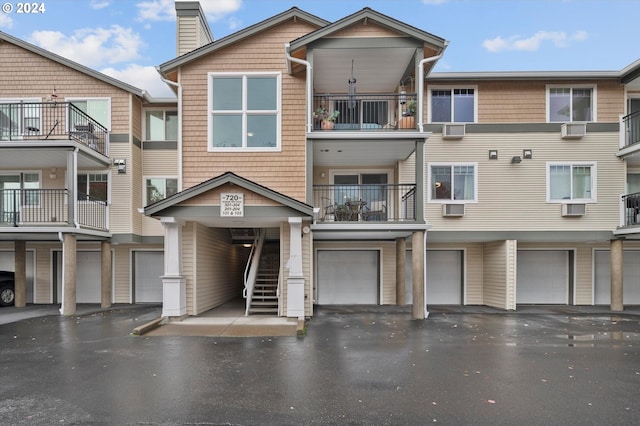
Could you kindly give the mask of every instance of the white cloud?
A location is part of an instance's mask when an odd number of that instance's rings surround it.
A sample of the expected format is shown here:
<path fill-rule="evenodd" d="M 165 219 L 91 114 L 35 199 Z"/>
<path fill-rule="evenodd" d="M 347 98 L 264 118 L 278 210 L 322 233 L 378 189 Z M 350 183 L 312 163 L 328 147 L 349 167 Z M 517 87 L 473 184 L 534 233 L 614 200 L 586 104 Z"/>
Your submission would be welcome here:
<path fill-rule="evenodd" d="M 489 52 L 499 52 L 507 50 L 528 51 L 535 51 L 539 49 L 544 42 L 550 42 L 555 46 L 561 48 L 570 46 L 570 42 L 578 42 L 586 40 L 588 37 L 587 31 L 578 31 L 572 34 L 568 34 L 564 32 L 544 31 L 539 31 L 532 36 L 527 38 L 523 38 L 519 36 L 513 36 L 506 38 L 499 36 L 493 39 L 485 40 L 482 44 Z"/>
<path fill-rule="evenodd" d="M 161 79 L 154 66 L 143 66 L 135 64 L 131 64 L 120 70 L 113 68 L 106 68 L 101 70 L 102 73 L 146 91 L 156 98 L 169 97 L 175 97 L 175 95 L 167 85 Z"/>
<path fill-rule="evenodd" d="M 109 6 L 110 6 L 110 2 L 107 0 L 92 0 L 90 4 L 90 7 L 93 9 L 98 10 L 103 9 Z"/>
<path fill-rule="evenodd" d="M 13 26 L 13 21 L 8 14 L 2 13 L 0 13 L 0 28 L 12 28 Z"/>
<path fill-rule="evenodd" d="M 139 35 L 131 29 L 114 25 L 109 28 L 91 28 L 76 30 L 73 35 L 67 36 L 60 32 L 54 31 L 36 31 L 31 34 L 29 41 L 45 49 L 82 64 L 91 67 L 95 67 L 134 60 L 140 57 L 139 51 L 144 47 L 144 43 Z"/>
<path fill-rule="evenodd" d="M 175 19 L 175 5 L 174 0 L 149 0 L 141 2 L 136 5 L 139 11 L 138 20 L 145 21 L 171 21 Z M 243 0 L 200 0 L 200 4 L 208 20 L 216 21 L 227 15 L 240 9 Z M 178 2 L 182 0 L 175 0 Z"/>

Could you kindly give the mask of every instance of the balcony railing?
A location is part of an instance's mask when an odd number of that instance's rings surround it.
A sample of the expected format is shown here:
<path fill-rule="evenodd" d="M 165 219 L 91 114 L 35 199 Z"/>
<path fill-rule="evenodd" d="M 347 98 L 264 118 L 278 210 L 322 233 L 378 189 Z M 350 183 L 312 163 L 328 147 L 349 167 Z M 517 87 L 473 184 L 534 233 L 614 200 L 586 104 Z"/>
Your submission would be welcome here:
<path fill-rule="evenodd" d="M 391 222 L 412 221 L 416 220 L 415 184 L 365 184 L 361 185 L 314 185 L 313 189 L 315 204 L 319 209 L 318 222 Z"/>
<path fill-rule="evenodd" d="M 622 203 L 624 214 L 624 226 L 631 226 L 640 225 L 640 193 L 633 193 L 631 194 L 627 194 L 622 196 Z"/>
<path fill-rule="evenodd" d="M 57 140 L 64 139 L 75 140 L 102 154 L 107 155 L 108 141 L 108 133 L 106 128 L 70 102 L 23 102 L 21 103 L 0 103 L 0 141 L 8 141 Z"/>
<path fill-rule="evenodd" d="M 68 193 L 67 189 L 0 189 L 0 227 L 68 226 L 74 222 L 69 220 Z M 106 202 L 84 194 L 78 194 L 76 221 L 81 227 L 106 231 L 108 227 L 107 222 L 108 211 Z"/>
<path fill-rule="evenodd" d="M 636 144 L 636 143 L 640 143 L 640 111 L 638 111 L 623 117 L 623 121 L 625 132 L 625 139 L 624 143 L 625 147 Z"/>
<path fill-rule="evenodd" d="M 416 93 L 411 93 L 393 94 L 359 94 L 355 95 L 341 94 L 314 95 L 314 130 L 357 131 L 379 131 L 416 130 Z"/>

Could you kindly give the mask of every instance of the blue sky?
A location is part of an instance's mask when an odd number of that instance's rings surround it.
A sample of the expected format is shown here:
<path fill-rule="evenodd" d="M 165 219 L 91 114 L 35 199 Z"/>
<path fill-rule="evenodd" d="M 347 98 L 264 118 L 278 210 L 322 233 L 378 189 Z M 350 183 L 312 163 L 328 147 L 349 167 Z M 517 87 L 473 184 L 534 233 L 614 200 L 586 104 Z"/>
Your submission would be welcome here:
<path fill-rule="evenodd" d="M 618 71 L 640 58 L 636 21 L 640 15 L 640 0 L 369 0 L 200 0 L 215 38 L 220 38 L 296 6 L 328 21 L 334 21 L 368 6 L 382 13 L 448 40 L 450 44 L 434 72 L 481 71 L 550 71 L 565 70 Z M 155 97 L 169 96 L 170 92 L 158 77 L 154 67 L 175 57 L 175 0 L 44 0 L 44 13 L 17 14 L 18 1 L 2 0 L 4 10 L 8 3 L 13 10 L 0 13 L 0 30 L 148 91 Z"/>

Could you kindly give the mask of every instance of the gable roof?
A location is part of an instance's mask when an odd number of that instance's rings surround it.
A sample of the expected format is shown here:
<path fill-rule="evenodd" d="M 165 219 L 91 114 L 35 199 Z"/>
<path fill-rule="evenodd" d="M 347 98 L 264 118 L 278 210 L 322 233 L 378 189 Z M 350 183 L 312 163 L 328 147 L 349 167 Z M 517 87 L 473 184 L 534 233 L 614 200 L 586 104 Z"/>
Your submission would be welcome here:
<path fill-rule="evenodd" d="M 330 23 L 316 16 L 306 12 L 296 7 L 290 9 L 251 26 L 220 39 L 187 53 L 164 63 L 157 67 L 158 71 L 162 74 L 172 71 L 174 69 L 215 51 L 231 45 L 265 30 L 291 19 L 300 19 L 319 27 L 325 26 Z"/>
<path fill-rule="evenodd" d="M 143 212 L 148 216 L 156 216 L 164 210 L 186 201 L 206 192 L 217 188 L 227 184 L 232 184 L 258 194 L 276 202 L 299 212 L 304 215 L 309 216 L 313 216 L 313 207 L 305 203 L 299 201 L 230 172 L 227 172 L 219 176 L 210 179 L 192 187 L 145 207 Z"/>
<path fill-rule="evenodd" d="M 4 32 L 0 31 L 0 41 L 8 42 L 38 55 L 87 75 L 91 77 L 128 92 L 141 97 L 145 96 L 145 91 L 99 72 L 49 51 L 12 36 Z"/>

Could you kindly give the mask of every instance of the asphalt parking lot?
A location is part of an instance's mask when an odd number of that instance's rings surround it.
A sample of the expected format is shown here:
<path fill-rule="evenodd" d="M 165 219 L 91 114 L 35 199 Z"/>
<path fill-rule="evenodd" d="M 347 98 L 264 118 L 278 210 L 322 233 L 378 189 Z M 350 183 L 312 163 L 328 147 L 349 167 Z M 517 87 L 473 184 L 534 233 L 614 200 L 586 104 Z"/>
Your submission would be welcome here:
<path fill-rule="evenodd" d="M 426 321 L 411 320 L 409 310 L 389 307 L 323 308 L 308 322 L 305 337 L 257 337 L 131 336 L 132 329 L 157 317 L 160 308 L 149 305 L 110 309 L 66 318 L 51 314 L 0 324 L 0 423 L 14 425 L 86 424 L 325 425 L 421 425 L 425 424 L 526 425 L 622 425 L 639 424 L 640 408 L 640 316 L 628 312 L 618 314 L 592 309 L 526 309 L 514 314 L 482 309 L 459 311 L 435 308 Z"/>

